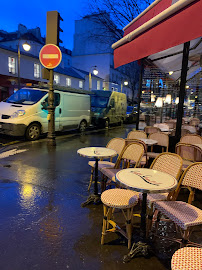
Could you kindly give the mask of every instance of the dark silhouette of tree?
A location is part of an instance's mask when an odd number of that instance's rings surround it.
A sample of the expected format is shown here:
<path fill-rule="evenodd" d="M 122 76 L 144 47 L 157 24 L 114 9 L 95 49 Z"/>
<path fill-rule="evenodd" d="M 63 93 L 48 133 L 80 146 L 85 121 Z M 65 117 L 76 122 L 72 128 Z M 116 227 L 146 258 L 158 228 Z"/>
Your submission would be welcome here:
<path fill-rule="evenodd" d="M 111 43 L 111 45 L 118 40 L 123 37 L 123 30 L 120 30 L 124 27 L 140 14 L 144 10 L 155 0 L 109 0 L 93 0 L 95 1 L 88 0 L 87 9 L 87 13 L 86 17 L 90 16 L 93 21 L 97 23 L 102 29 L 96 33 L 92 33 L 92 38 L 97 39 L 102 39 L 102 43 Z M 128 64 L 123 67 L 119 67 L 117 70 L 124 74 L 124 79 L 128 78 L 130 88 L 132 93 L 132 103 L 134 103 L 135 92 L 136 92 L 138 88 L 139 72 L 139 67 L 136 61 Z"/>

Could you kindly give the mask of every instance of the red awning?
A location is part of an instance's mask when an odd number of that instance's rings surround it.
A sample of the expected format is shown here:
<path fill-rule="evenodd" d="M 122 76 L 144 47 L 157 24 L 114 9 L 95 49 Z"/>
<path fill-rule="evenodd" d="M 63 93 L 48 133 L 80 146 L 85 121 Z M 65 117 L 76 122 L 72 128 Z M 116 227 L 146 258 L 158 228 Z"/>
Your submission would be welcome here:
<path fill-rule="evenodd" d="M 170 12 L 171 8 L 170 5 L 172 4 L 171 0 L 156 0 L 158 3 L 151 8 L 144 14 L 139 16 L 140 18 L 131 23 L 124 29 L 126 34 L 124 38 L 112 45 L 114 49 L 114 64 L 115 68 L 120 66 L 148 56 L 167 49 L 202 36 L 202 22 L 201 18 L 202 6 L 202 0 L 192 1 L 194 0 L 180 0 L 173 4 L 172 8 L 174 13 Z M 178 7 L 178 9 L 174 9 L 174 7 Z M 158 20 L 154 21 L 156 17 Z M 143 25 L 139 26 L 141 22 Z M 137 36 L 133 36 L 137 33 Z M 167 8 L 163 11 L 161 10 Z"/>

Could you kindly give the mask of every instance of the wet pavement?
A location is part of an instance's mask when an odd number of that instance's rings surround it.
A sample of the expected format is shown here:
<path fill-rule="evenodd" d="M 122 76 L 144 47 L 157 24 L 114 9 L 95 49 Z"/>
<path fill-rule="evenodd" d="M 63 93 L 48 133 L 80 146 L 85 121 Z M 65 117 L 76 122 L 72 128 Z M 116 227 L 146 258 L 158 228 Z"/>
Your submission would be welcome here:
<path fill-rule="evenodd" d="M 110 139 L 116 137 L 126 137 L 131 127 L 124 127 L 92 132 L 85 135 L 60 136 L 57 140 L 57 147 L 50 149 L 47 145 L 47 140 L 41 140 L 37 142 L 24 142 L 18 145 L 2 148 L 0 155 L 0 237 L 1 241 L 0 250 L 0 270 L 30 270 L 34 269 L 45 270 L 80 269 L 101 270 L 108 269 L 113 270 L 117 269 L 138 270 L 163 270 L 170 269 L 170 260 L 174 252 L 179 246 L 157 239 L 152 245 L 155 254 L 148 259 L 141 257 L 133 259 L 127 264 L 123 264 L 123 256 L 128 253 L 127 244 L 119 234 L 113 234 L 108 237 L 108 242 L 101 247 L 100 243 L 103 212 L 102 205 L 90 205 L 82 209 L 81 203 L 85 201 L 88 195 L 87 189 L 89 184 L 90 170 L 87 158 L 80 157 L 77 153 L 77 149 L 90 146 L 105 146 Z M 139 233 L 138 229 L 134 229 L 134 240 Z M 168 229 L 173 232 L 172 223 Z M 6 157 L 7 151 L 11 151 L 10 155 Z M 162 228 L 166 226 L 161 223 Z"/>

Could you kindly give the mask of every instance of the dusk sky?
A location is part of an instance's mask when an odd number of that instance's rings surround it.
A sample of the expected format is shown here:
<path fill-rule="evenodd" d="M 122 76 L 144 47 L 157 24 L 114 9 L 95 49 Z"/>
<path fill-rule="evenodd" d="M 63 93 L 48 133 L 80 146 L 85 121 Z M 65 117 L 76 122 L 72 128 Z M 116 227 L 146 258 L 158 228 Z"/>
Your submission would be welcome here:
<path fill-rule="evenodd" d="M 80 19 L 82 15 L 84 15 L 86 0 L 51 0 L 47 1 L 41 0 L 36 0 L 29 2 L 22 0 L 11 0 L 9 1 L 1 1 L 0 18 L 0 30 L 11 31 L 16 31 L 19 23 L 23 24 L 28 28 L 40 27 L 42 36 L 45 36 L 46 32 L 46 15 L 47 11 L 57 10 L 60 14 L 64 21 L 61 23 L 61 27 L 64 31 L 61 35 L 62 45 L 71 50 L 73 49 L 74 19 Z"/>

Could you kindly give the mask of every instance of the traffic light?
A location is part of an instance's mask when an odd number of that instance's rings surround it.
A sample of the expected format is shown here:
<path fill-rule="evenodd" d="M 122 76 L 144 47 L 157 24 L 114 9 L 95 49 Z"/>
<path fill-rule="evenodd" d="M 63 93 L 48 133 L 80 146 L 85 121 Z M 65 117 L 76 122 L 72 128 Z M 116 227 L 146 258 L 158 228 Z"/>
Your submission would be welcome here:
<path fill-rule="evenodd" d="M 58 46 L 59 46 L 59 43 L 63 43 L 62 42 L 59 37 L 60 36 L 60 32 L 64 32 L 63 31 L 60 27 L 60 21 L 64 21 L 63 20 L 60 15 L 59 12 L 55 11 L 48 11 L 47 14 L 46 32 L 46 44 L 54 44 Z"/>

